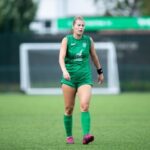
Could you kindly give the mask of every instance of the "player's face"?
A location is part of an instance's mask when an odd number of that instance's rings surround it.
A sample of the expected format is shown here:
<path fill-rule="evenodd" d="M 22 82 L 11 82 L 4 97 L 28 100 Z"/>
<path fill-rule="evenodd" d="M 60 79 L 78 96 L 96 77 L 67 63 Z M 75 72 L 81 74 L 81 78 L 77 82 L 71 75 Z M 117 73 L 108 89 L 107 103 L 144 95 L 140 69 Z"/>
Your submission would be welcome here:
<path fill-rule="evenodd" d="M 83 34 L 85 25 L 84 21 L 80 20 L 76 20 L 76 21 L 73 27 L 74 34 L 78 34 L 76 35 L 81 36 Z"/>

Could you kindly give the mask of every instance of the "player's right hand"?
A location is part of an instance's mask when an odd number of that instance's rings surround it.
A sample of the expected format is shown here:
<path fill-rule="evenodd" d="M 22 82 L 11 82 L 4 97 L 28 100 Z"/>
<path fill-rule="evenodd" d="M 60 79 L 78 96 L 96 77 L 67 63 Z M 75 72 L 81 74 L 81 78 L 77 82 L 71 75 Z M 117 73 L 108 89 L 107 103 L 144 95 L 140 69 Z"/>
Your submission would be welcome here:
<path fill-rule="evenodd" d="M 68 71 L 64 71 L 66 72 L 63 72 L 63 76 L 66 80 L 70 80 L 70 73 L 69 75 Z"/>

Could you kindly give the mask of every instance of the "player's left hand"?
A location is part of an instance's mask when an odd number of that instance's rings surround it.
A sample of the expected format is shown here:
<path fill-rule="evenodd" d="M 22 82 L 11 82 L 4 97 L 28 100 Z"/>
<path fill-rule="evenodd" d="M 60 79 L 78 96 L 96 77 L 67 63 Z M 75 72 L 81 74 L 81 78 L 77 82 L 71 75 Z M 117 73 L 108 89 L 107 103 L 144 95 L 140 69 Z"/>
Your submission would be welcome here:
<path fill-rule="evenodd" d="M 101 84 L 104 82 L 104 77 L 103 73 L 99 75 L 98 76 L 98 83 Z"/>

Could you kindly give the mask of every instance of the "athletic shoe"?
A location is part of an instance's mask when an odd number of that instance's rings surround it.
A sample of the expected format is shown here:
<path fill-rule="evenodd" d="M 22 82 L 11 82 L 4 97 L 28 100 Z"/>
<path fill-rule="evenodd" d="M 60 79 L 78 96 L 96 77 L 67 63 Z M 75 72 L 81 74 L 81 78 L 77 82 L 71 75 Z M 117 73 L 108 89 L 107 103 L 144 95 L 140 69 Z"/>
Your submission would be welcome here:
<path fill-rule="evenodd" d="M 84 136 L 83 139 L 82 143 L 84 144 L 88 144 L 93 141 L 94 141 L 94 136 L 90 134 L 88 134 Z"/>
<path fill-rule="evenodd" d="M 71 135 L 69 138 L 68 136 L 66 140 L 67 144 L 74 144 L 74 139 Z"/>

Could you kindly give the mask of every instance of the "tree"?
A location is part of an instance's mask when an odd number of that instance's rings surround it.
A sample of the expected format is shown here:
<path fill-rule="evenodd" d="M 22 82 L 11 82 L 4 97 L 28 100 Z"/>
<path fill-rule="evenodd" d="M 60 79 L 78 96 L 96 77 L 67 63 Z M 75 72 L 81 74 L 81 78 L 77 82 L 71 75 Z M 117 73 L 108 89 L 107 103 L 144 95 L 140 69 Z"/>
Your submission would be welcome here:
<path fill-rule="evenodd" d="M 0 32 L 28 32 L 29 30 L 29 26 L 30 22 L 34 19 L 36 13 L 37 7 L 37 3 L 33 2 L 33 0 L 0 0 Z"/>
<path fill-rule="evenodd" d="M 96 4 L 97 8 L 97 10 L 101 10 L 99 11 L 98 11 L 100 15 L 105 16 L 140 16 L 141 14 L 140 7 L 141 9 L 142 1 L 140 0 L 94 0 Z"/>
<path fill-rule="evenodd" d="M 143 16 L 150 16 L 150 0 L 143 0 L 142 2 L 141 11 Z"/>

